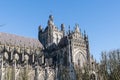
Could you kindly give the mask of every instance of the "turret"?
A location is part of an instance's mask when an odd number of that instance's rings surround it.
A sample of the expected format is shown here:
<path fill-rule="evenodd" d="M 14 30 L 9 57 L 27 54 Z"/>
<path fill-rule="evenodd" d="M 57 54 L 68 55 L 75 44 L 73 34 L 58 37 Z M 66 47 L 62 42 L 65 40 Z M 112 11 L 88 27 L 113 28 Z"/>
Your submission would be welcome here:
<path fill-rule="evenodd" d="M 64 24 L 61 24 L 61 30 L 59 30 L 58 31 L 57 26 L 54 25 L 54 20 L 52 15 L 49 15 L 49 18 L 47 23 L 47 27 L 43 30 L 41 26 L 40 25 L 38 29 L 40 30 L 38 30 L 39 32 L 38 36 L 39 40 L 43 45 L 45 48 L 49 48 L 50 46 L 54 44 L 58 44 L 60 40 L 65 34 Z"/>
<path fill-rule="evenodd" d="M 54 17 L 51 15 L 49 15 L 49 20 L 51 20 L 53 22 Z"/>
<path fill-rule="evenodd" d="M 85 29 L 84 32 L 84 39 L 86 43 L 86 38 L 87 38 Z"/>
<path fill-rule="evenodd" d="M 84 33 L 84 38 L 86 46 L 87 55 L 87 59 L 89 68 L 91 67 L 89 66 L 90 64 L 90 56 L 89 45 L 88 34 L 87 36 L 85 30 Z"/>
<path fill-rule="evenodd" d="M 51 16 L 50 14 L 48 22 L 48 26 L 50 27 L 54 25 L 53 18 L 52 14 Z"/>
<path fill-rule="evenodd" d="M 42 28 L 41 24 L 38 28 L 38 31 L 41 32 L 42 32 Z"/>
<path fill-rule="evenodd" d="M 40 40 L 41 35 L 43 31 L 42 28 L 41 24 L 38 28 L 38 39 Z"/>
<path fill-rule="evenodd" d="M 63 31 L 63 36 L 65 36 L 65 28 L 64 24 L 61 24 L 61 31 Z"/>

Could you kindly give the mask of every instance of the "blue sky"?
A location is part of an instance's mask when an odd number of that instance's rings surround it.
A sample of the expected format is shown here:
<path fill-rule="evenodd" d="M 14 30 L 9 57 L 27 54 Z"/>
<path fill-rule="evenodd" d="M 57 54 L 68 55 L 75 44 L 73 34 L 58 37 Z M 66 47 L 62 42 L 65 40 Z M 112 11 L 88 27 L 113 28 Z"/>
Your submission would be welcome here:
<path fill-rule="evenodd" d="M 5 26 L 1 27 L 0 28 L 0 32 L 5 32 L 20 35 L 30 37 L 37 38 L 38 34 L 38 26 L 41 25 L 44 27 L 47 25 L 47 22 L 49 14 L 51 14 L 55 17 L 54 18 L 55 25 L 57 25 L 59 29 L 61 23 L 64 23 L 66 27 L 66 31 L 67 30 L 69 25 L 71 26 L 71 29 L 74 29 L 75 23 L 78 23 L 80 27 L 82 32 L 83 32 L 85 29 L 89 37 L 90 45 L 90 50 L 92 55 L 93 53 L 95 60 L 96 58 L 98 62 L 99 60 L 101 51 L 117 49 L 120 48 L 120 4 L 120 0 L 28 0 L 13 0 L 15 1 L 9 0 L 0 0 L 0 22 L 1 26 L 2 24 Z"/>

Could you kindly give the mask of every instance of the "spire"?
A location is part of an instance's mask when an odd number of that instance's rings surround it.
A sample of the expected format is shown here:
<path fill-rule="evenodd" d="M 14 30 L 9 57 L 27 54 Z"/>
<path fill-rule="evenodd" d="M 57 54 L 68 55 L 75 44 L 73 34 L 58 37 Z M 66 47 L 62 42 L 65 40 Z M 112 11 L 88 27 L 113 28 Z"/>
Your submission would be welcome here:
<path fill-rule="evenodd" d="M 53 22 L 54 17 L 51 15 L 49 15 L 49 20 Z"/>
<path fill-rule="evenodd" d="M 69 36 L 70 34 L 70 24 L 69 26 Z"/>
<path fill-rule="evenodd" d="M 86 31 L 84 29 L 84 37 L 85 41 L 87 36 L 86 35 Z"/>
<path fill-rule="evenodd" d="M 87 36 L 87 42 L 88 40 L 88 34 Z"/>
<path fill-rule="evenodd" d="M 65 25 L 63 24 L 61 24 L 61 31 L 63 31 L 63 36 L 65 36 Z"/>
<path fill-rule="evenodd" d="M 86 35 L 86 31 L 84 29 L 84 35 Z"/>
<path fill-rule="evenodd" d="M 79 28 L 79 24 L 75 24 L 75 32 L 80 32 Z"/>
<path fill-rule="evenodd" d="M 65 25 L 63 24 L 61 24 L 61 31 L 64 31 Z"/>

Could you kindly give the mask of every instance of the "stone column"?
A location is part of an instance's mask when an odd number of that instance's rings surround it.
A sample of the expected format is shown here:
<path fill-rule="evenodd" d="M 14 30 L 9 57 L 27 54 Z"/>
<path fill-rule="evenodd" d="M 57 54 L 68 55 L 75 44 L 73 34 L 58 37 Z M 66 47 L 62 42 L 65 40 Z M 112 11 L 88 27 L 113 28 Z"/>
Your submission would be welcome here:
<path fill-rule="evenodd" d="M 18 61 L 19 57 L 17 53 L 14 55 L 14 61 L 13 59 L 14 63 L 14 75 L 13 79 L 16 80 L 17 80 L 16 77 L 16 62 Z"/>
<path fill-rule="evenodd" d="M 39 69 L 37 65 L 35 68 L 35 80 L 39 80 Z"/>
<path fill-rule="evenodd" d="M 14 76 L 15 74 L 14 79 L 15 80 L 16 80 L 16 60 L 14 60 Z"/>
<path fill-rule="evenodd" d="M 48 74 L 47 67 L 45 67 L 45 80 L 48 80 Z"/>
<path fill-rule="evenodd" d="M 2 58 L 1 63 L 1 80 L 3 80 L 3 55 L 0 57 Z"/>
<path fill-rule="evenodd" d="M 28 64 L 29 56 L 26 54 L 25 53 L 24 60 L 24 74 L 25 72 L 24 76 L 26 77 L 27 80 L 28 78 Z"/>

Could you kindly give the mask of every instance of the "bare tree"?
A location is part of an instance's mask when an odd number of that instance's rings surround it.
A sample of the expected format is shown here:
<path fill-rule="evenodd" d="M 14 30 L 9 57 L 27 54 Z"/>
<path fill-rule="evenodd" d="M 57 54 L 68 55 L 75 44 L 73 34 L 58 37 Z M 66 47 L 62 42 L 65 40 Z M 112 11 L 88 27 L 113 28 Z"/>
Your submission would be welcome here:
<path fill-rule="evenodd" d="M 120 57 L 119 53 L 120 55 L 120 50 L 112 50 L 114 51 L 104 52 L 100 53 L 102 54 L 102 59 L 100 65 L 100 71 L 101 69 L 100 73 L 102 76 L 104 80 L 120 80 L 120 75 L 119 77 L 120 71 L 120 59 L 119 55 Z"/>

